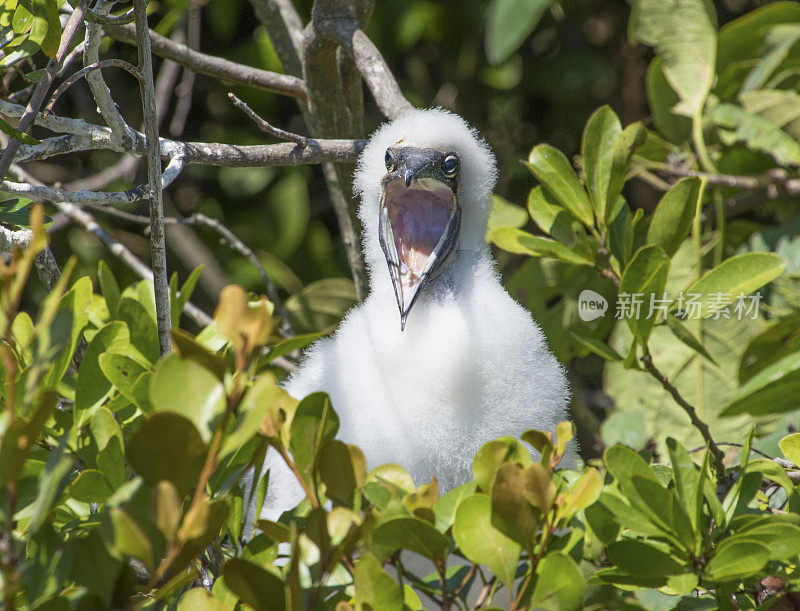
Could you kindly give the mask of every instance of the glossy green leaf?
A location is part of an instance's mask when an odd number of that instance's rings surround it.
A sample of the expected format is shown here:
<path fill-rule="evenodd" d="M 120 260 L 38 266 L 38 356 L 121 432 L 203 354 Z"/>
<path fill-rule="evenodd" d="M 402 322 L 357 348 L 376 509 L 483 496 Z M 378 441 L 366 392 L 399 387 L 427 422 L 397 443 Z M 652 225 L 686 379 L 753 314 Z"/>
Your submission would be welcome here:
<path fill-rule="evenodd" d="M 527 449 L 516 439 L 509 437 L 502 437 L 488 442 L 481 447 L 475 455 L 473 461 L 473 474 L 475 482 L 480 489 L 487 492 L 491 491 L 495 475 L 500 466 L 506 462 L 511 462 L 523 467 L 528 467 L 533 462 Z"/>
<path fill-rule="evenodd" d="M 727 408 L 723 411 L 722 416 L 730 416 L 744 413 L 759 414 L 779 413 L 797 409 L 797 394 L 800 389 L 800 352 L 794 352 L 762 370 L 751 378 L 734 393 Z"/>
<path fill-rule="evenodd" d="M 658 314 L 658 309 L 650 315 L 649 307 L 652 300 L 660 300 L 664 298 L 664 291 L 669 271 L 670 262 L 669 258 L 659 246 L 649 245 L 641 248 L 634 254 L 624 271 L 621 278 L 619 293 L 628 295 L 630 300 L 630 307 L 623 313 L 627 323 L 637 340 L 643 345 L 647 343 Z M 637 300 L 641 304 L 638 309 L 634 305 Z"/>
<path fill-rule="evenodd" d="M 24 144 L 33 145 L 40 144 L 40 141 L 23 132 L 19 131 L 1 118 L 0 119 L 0 131 L 1 131 L 17 139 Z"/>
<path fill-rule="evenodd" d="M 462 553 L 473 562 L 487 566 L 498 578 L 510 588 L 513 582 L 521 549 L 520 545 L 497 530 L 491 523 L 491 500 L 487 495 L 476 494 L 465 499 L 458 507 L 453 528 L 453 536 Z"/>
<path fill-rule="evenodd" d="M 161 480 L 172 481 L 182 496 L 195 488 L 208 451 L 197 429 L 186 417 L 170 412 L 160 412 L 150 416 L 128 442 L 127 455 L 130 464 L 149 486 L 154 486 Z"/>
<path fill-rule="evenodd" d="M 743 537 L 731 537 L 723 542 L 718 548 L 706 568 L 705 575 L 710 581 L 722 583 L 737 581 L 757 574 L 768 562 L 770 555 L 768 547 L 757 540 Z"/>
<path fill-rule="evenodd" d="M 584 583 L 583 576 L 578 566 L 570 556 L 560 552 L 551 552 L 544 556 L 537 567 L 536 574 L 536 583 L 531 600 L 531 608 L 542 609 L 551 609 L 559 611 L 577 610 L 582 608 L 584 596 Z"/>
<path fill-rule="evenodd" d="M 143 562 L 149 570 L 153 570 L 154 563 L 152 543 L 136 522 L 127 512 L 120 508 L 114 506 L 104 517 L 103 529 L 105 537 L 112 549 L 122 556 L 135 558 Z"/>
<path fill-rule="evenodd" d="M 151 363 L 158 361 L 160 355 L 159 350 L 157 325 L 154 317 L 150 315 L 147 308 L 140 302 L 127 296 L 123 295 L 118 304 L 115 314 L 116 318 L 126 323 L 130 333 L 130 343 Z"/>
<path fill-rule="evenodd" d="M 89 421 L 94 411 L 107 396 L 112 386 L 100 369 L 99 358 L 102 353 L 116 352 L 124 353 L 130 343 L 130 338 L 127 326 L 122 321 L 115 321 L 100 329 L 94 337 L 88 344 L 79 369 L 75 403 L 76 425 L 81 426 Z"/>
<path fill-rule="evenodd" d="M 302 350 L 324 335 L 321 333 L 309 333 L 307 334 L 297 335 L 281 341 L 271 347 L 265 358 L 267 362 L 279 357 L 284 356 L 296 350 Z"/>
<path fill-rule="evenodd" d="M 569 161 L 562 152 L 549 145 L 540 144 L 531 151 L 526 165 L 546 189 L 555 197 L 558 202 L 576 218 L 588 226 L 593 225 L 594 221 L 591 204 L 587 195 Z"/>
<path fill-rule="evenodd" d="M 673 471 L 673 477 L 675 484 L 675 493 L 685 508 L 694 530 L 698 529 L 698 488 L 700 484 L 700 476 L 697 467 L 691 459 L 687 450 L 673 438 L 668 437 L 666 442 Z"/>
<path fill-rule="evenodd" d="M 489 216 L 488 225 L 488 230 L 503 226 L 510 226 L 519 228 L 523 226 L 527 223 L 528 217 L 526 210 L 521 206 L 514 204 L 495 194 L 492 194 L 492 208 Z"/>
<path fill-rule="evenodd" d="M 424 521 L 413 518 L 398 518 L 383 523 L 373 532 L 373 542 L 384 548 L 393 550 L 404 549 L 417 553 L 435 561 L 439 561 L 443 558 L 448 545 L 448 539 L 431 525 Z"/>
<path fill-rule="evenodd" d="M 455 517 L 455 513 L 460 503 L 466 498 L 472 495 L 477 490 L 477 485 L 474 481 L 470 481 L 449 491 L 440 498 L 434 507 L 435 523 L 435 527 L 441 532 L 446 532 L 452 525 Z"/>
<path fill-rule="evenodd" d="M 599 219 L 605 219 L 605 212 L 615 144 L 622 132 L 622 128 L 617 116 L 609 106 L 602 106 L 592 114 L 586 124 L 583 135 L 581 151 L 585 175 L 586 187 L 592 201 L 595 215 Z"/>
<path fill-rule="evenodd" d="M 297 333 L 328 332 L 334 328 L 347 310 L 356 303 L 355 289 L 352 280 L 343 278 L 328 278 L 313 283 L 303 288 L 301 292 L 291 296 L 284 304 L 293 327 Z"/>
<path fill-rule="evenodd" d="M 666 78 L 662 69 L 661 58 L 655 57 L 647 68 L 646 83 L 647 95 L 649 104 L 655 124 L 660 134 L 672 144 L 680 144 L 688 138 L 691 132 L 691 120 L 686 117 L 675 114 L 672 109 L 679 103 L 680 99 Z"/>
<path fill-rule="evenodd" d="M 286 609 L 286 590 L 283 582 L 278 576 L 250 562 L 232 557 L 225 564 L 223 568 L 223 575 L 227 587 L 237 595 L 241 601 L 258 611 L 280 611 Z"/>
<path fill-rule="evenodd" d="M 616 204 L 622 192 L 633 157 L 637 150 L 646 141 L 646 131 L 640 122 L 636 122 L 624 128 L 614 145 L 612 153 L 612 158 L 606 200 L 608 204 L 605 209 L 606 216 L 605 221 L 606 225 L 610 224 Z"/>
<path fill-rule="evenodd" d="M 800 433 L 793 433 L 780 440 L 779 445 L 781 451 L 786 458 L 790 460 L 796 465 L 800 464 Z"/>
<path fill-rule="evenodd" d="M 511 227 L 499 227 L 490 232 L 490 240 L 502 249 L 512 253 L 538 257 L 547 257 L 574 264 L 593 266 L 593 261 L 583 254 L 576 252 L 556 241 L 544 237 L 536 236 L 522 230 Z"/>
<path fill-rule="evenodd" d="M 157 363 L 150 381 L 150 403 L 156 412 L 170 412 L 184 416 L 194 424 L 205 442 L 209 442 L 217 425 L 226 407 L 225 391 L 221 382 L 213 373 L 192 359 L 182 357 L 172 353 Z"/>
<path fill-rule="evenodd" d="M 355 590 L 355 603 L 368 606 L 373 610 L 384 609 L 391 611 L 403 611 L 404 595 L 398 583 L 384 571 L 381 565 L 375 557 L 368 554 L 361 557 L 356 564 L 353 579 Z"/>
<path fill-rule="evenodd" d="M 647 243 L 653 243 L 661 247 L 669 257 L 673 256 L 688 235 L 699 207 L 704 189 L 704 182 L 701 178 L 687 177 L 676 182 L 664 195 L 659 202 L 651 220 L 647 235 Z"/>
<path fill-rule="evenodd" d="M 692 333 L 683 322 L 672 314 L 668 314 L 665 319 L 666 324 L 673 333 L 675 337 L 716 365 L 718 363 L 697 338 Z"/>
<path fill-rule="evenodd" d="M 501 466 L 497 472 L 491 490 L 492 518 L 492 525 L 505 535 L 514 540 L 527 550 L 532 550 L 542 517 L 542 512 L 531 505 L 526 499 L 523 490 L 526 486 L 526 471 L 521 467 L 512 463 L 508 463 Z M 540 465 L 532 465 L 540 468 Z"/>
<path fill-rule="evenodd" d="M 679 574 L 686 571 L 686 567 L 681 564 L 668 553 L 654 546 L 642 541 L 630 540 L 622 540 L 610 544 L 606 550 L 609 560 L 622 570 L 633 575 L 646 577 L 661 578 L 666 582 L 666 576 L 674 574 Z"/>
<path fill-rule="evenodd" d="M 364 486 L 366 473 L 366 463 L 362 451 L 355 446 L 350 446 L 338 440 L 327 440 L 322 446 L 320 453 L 320 462 L 319 469 L 321 478 L 326 487 L 326 496 L 344 505 L 352 505 L 352 498 L 357 488 Z"/>
<path fill-rule="evenodd" d="M 320 392 L 309 395 L 300 402 L 291 423 L 290 434 L 290 448 L 297 467 L 309 485 L 314 486 L 313 475 L 317 469 L 320 450 L 325 442 L 334 438 L 339 427 L 339 419 L 332 407 L 328 395 Z"/>
<path fill-rule="evenodd" d="M 581 337 L 573 333 L 572 332 L 572 337 L 578 342 L 592 352 L 607 360 L 615 362 L 621 362 L 625 359 L 605 343 L 596 339 L 587 337 Z"/>
<path fill-rule="evenodd" d="M 101 259 L 98 264 L 98 278 L 103 297 L 105 298 L 109 312 L 116 312 L 117 307 L 120 297 L 120 290 L 117 282 L 106 262 Z"/>

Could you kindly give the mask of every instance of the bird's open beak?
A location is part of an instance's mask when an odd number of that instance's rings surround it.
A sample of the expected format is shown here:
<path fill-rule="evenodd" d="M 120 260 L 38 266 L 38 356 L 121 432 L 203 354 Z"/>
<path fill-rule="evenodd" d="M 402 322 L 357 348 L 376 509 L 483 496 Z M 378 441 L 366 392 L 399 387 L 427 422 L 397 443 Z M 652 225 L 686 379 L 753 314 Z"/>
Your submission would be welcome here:
<path fill-rule="evenodd" d="M 427 280 L 436 274 L 455 245 L 460 225 L 460 211 L 454 190 L 448 184 L 427 174 L 423 163 L 417 162 L 402 168 L 397 177 L 385 183 L 380 210 L 379 237 L 389 268 L 400 313 L 401 330 L 403 330 L 409 313 Z"/>

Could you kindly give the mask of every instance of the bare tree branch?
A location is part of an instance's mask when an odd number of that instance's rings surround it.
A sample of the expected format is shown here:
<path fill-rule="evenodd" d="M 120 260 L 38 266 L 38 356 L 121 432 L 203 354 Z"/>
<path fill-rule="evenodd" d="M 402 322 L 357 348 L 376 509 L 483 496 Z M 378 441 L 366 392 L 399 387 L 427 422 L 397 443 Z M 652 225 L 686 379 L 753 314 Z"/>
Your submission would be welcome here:
<path fill-rule="evenodd" d="M 329 162 L 350 163 L 355 161 L 367 142 L 362 139 L 319 139 L 309 138 L 305 147 L 301 148 L 292 143 L 285 143 L 266 145 L 234 145 L 217 143 L 183 142 L 160 138 L 162 158 L 183 156 L 185 164 L 215 165 L 221 167 L 246 167 L 289 166 Z M 78 119 L 69 119 L 49 114 L 44 117 L 38 117 L 35 123 L 52 131 L 65 132 L 69 134 L 46 139 L 37 145 L 22 145 L 14 161 L 19 163 L 74 152 L 103 149 L 145 155 L 144 136 L 136 132 L 136 141 L 125 146 L 111 142 L 110 129 Z M 23 106 L 0 100 L 0 114 L 10 118 L 20 117 L 24 110 Z"/>
<path fill-rule="evenodd" d="M 167 270 L 165 235 L 163 217 L 161 154 L 158 132 L 157 114 L 149 32 L 146 12 L 147 0 L 133 0 L 133 7 L 135 11 L 135 26 L 138 42 L 139 68 L 142 74 L 140 84 L 147 149 L 150 213 L 150 224 L 151 264 L 154 276 L 154 289 L 160 352 L 162 356 L 171 350 L 171 326 L 169 281 Z M 168 175 L 176 177 L 183 167 L 182 157 L 174 157 L 164 171 L 164 180 L 168 181 Z"/>
<path fill-rule="evenodd" d="M 127 144 L 135 139 L 134 131 L 127 123 L 120 113 L 101 72 L 91 72 L 86 75 L 86 79 L 89 85 L 101 116 L 111 130 L 111 137 L 113 141 Z M 86 42 L 83 59 L 84 67 L 96 64 L 100 62 L 99 51 L 103 33 L 102 26 L 97 23 L 88 23 L 86 27 Z M 107 14 L 113 6 L 114 2 L 109 0 L 101 0 L 95 4 L 95 13 L 102 15 Z"/>
<path fill-rule="evenodd" d="M 308 143 L 308 138 L 303 136 L 286 131 L 271 125 L 256 113 L 244 102 L 231 92 L 229 92 L 228 96 L 236 107 L 241 109 L 248 117 L 256 123 L 261 130 L 279 139 L 296 143 L 300 146 L 305 147 Z"/>
<path fill-rule="evenodd" d="M 300 99 L 306 99 L 305 85 L 302 80 L 295 77 L 259 69 L 195 51 L 182 44 L 177 43 L 150 30 L 150 39 L 153 51 L 161 57 L 172 60 L 196 72 L 239 84 L 279 93 Z M 135 44 L 136 39 L 134 27 L 129 26 L 106 27 L 105 31 L 114 38 L 126 43 Z"/>
<path fill-rule="evenodd" d="M 353 32 L 351 40 L 345 47 L 351 54 L 360 73 L 370 90 L 376 103 L 384 116 L 391 120 L 403 113 L 413 109 L 412 105 L 403 95 L 395 78 L 379 51 L 363 31 L 359 29 Z"/>
<path fill-rule="evenodd" d="M 70 87 L 76 82 L 87 75 L 91 71 L 109 67 L 116 67 L 126 70 L 136 78 L 141 80 L 141 75 L 137 67 L 123 60 L 113 58 L 100 61 L 94 64 L 87 66 L 73 74 L 60 85 L 52 95 L 50 101 L 43 110 L 43 114 L 49 114 L 60 96 Z"/>
<path fill-rule="evenodd" d="M 287 73 L 300 77 L 303 73 L 303 24 L 291 0 L 250 0 L 257 16 L 267 31 L 270 39 Z"/>
<path fill-rule="evenodd" d="M 84 9 L 87 0 L 81 0 L 68 20 L 63 30 L 58 50 L 55 56 L 49 60 L 46 67 L 35 88 L 27 107 L 16 128 L 22 132 L 26 132 L 33 124 L 56 74 L 60 68 L 76 33 L 83 22 Z M 21 143 L 15 138 L 11 138 L 8 143 L 0 159 L 0 180 L 5 176 Z"/>

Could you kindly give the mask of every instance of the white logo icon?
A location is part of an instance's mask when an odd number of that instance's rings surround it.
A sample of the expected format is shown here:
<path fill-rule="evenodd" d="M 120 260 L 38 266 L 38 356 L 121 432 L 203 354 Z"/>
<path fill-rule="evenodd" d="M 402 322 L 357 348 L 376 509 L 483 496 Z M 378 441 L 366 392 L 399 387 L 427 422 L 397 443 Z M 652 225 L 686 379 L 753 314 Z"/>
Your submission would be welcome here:
<path fill-rule="evenodd" d="M 586 289 L 580 292 L 578 303 L 578 312 L 581 319 L 586 322 L 592 321 L 604 315 L 608 308 L 608 302 L 603 296 L 594 291 Z"/>

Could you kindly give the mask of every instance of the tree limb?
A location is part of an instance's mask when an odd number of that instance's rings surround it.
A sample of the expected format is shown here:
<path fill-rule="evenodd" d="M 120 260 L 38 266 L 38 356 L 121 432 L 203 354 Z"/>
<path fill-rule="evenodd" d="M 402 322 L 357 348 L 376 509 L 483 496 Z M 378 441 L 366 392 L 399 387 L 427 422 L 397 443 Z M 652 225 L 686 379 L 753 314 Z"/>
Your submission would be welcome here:
<path fill-rule="evenodd" d="M 146 10 L 147 0 L 132 0 L 135 13 L 135 27 L 138 43 L 139 68 L 142 77 L 140 83 L 147 149 L 148 180 L 149 184 L 151 264 L 154 276 L 154 290 L 160 351 L 161 356 L 171 351 L 171 325 L 169 281 L 167 271 L 166 251 L 162 194 L 162 180 L 161 159 L 151 50 Z M 168 180 L 167 174 L 171 171 L 170 176 L 177 176 L 183 166 L 183 157 L 175 156 L 164 172 L 164 182 Z"/>
<path fill-rule="evenodd" d="M 153 52 L 163 58 L 172 60 L 196 72 L 239 84 L 290 96 L 302 100 L 306 99 L 306 89 L 302 80 L 292 76 L 268 71 L 240 64 L 196 51 L 149 30 L 149 36 Z M 130 26 L 120 26 L 118 27 L 104 27 L 106 33 L 117 40 L 134 45 L 136 40 L 135 29 Z"/>

